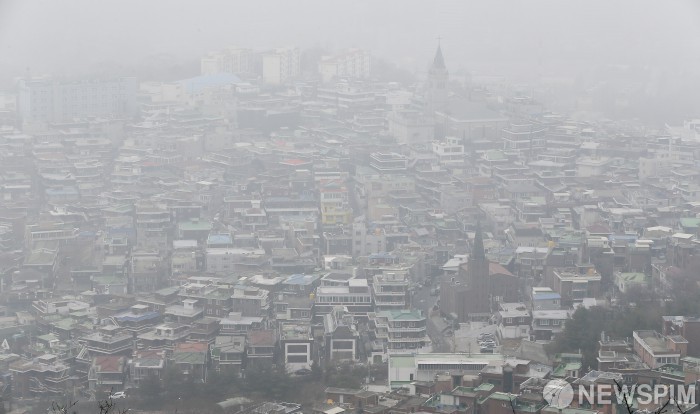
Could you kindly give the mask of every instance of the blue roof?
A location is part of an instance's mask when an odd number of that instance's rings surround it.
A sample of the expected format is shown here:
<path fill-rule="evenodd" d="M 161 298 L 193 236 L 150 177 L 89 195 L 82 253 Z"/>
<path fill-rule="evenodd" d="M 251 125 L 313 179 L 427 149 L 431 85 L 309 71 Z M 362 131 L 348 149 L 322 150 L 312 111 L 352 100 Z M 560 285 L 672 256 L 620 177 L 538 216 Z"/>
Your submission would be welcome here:
<path fill-rule="evenodd" d="M 130 313 L 115 316 L 115 319 L 120 322 L 127 322 L 125 321 L 133 322 L 137 322 L 156 318 L 161 315 L 157 312 L 145 312 L 145 313 L 137 315 Z"/>
<path fill-rule="evenodd" d="M 219 87 L 232 84 L 242 83 L 241 79 L 236 75 L 225 73 L 218 73 L 220 74 L 203 75 L 178 81 L 182 85 L 186 92 L 192 93 L 201 91 L 203 89 L 213 87 Z"/>
<path fill-rule="evenodd" d="M 231 236 L 226 234 L 210 234 L 207 240 L 208 244 L 231 244 L 233 241 Z"/>

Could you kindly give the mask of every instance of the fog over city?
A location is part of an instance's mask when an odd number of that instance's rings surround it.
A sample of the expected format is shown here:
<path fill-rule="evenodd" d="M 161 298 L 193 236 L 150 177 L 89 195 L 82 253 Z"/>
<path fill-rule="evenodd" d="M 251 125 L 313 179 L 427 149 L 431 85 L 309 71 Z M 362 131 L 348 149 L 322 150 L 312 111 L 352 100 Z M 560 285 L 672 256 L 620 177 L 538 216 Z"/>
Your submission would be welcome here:
<path fill-rule="evenodd" d="M 700 181 L 700 2 L 695 0 L 190 0 L 0 0 L 0 414 L 88 413 L 345 414 L 691 414 L 700 408 Z"/>

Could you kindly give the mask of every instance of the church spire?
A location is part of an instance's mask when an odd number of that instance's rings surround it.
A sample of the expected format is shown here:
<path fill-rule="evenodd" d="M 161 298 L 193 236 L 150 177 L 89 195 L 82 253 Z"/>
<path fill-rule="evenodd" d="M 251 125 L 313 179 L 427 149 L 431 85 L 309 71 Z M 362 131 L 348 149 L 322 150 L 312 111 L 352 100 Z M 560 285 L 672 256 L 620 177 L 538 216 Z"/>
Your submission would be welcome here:
<path fill-rule="evenodd" d="M 480 222 L 477 222 L 474 240 L 473 244 L 470 259 L 485 259 L 485 251 L 483 241 L 483 236 L 481 227 Z"/>
<path fill-rule="evenodd" d="M 439 42 L 438 47 L 434 58 L 433 65 L 433 69 L 446 69 L 446 68 L 443 55 L 441 50 L 441 46 Z"/>

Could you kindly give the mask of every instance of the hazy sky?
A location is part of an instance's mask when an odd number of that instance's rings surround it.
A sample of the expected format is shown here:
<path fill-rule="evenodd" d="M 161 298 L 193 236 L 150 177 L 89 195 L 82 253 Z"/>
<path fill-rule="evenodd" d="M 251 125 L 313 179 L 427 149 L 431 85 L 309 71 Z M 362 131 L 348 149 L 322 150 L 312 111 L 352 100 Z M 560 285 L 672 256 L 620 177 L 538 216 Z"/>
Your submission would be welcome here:
<path fill-rule="evenodd" d="M 700 0 L 424 0 L 235 0 L 223 1 L 205 0 L 187 1 L 165 0 L 0 0 L 0 80 L 24 74 L 25 68 L 30 67 L 33 74 L 85 72 L 97 62 L 116 61 L 129 65 L 155 54 L 168 54 L 184 59 L 192 59 L 212 50 L 232 44 L 258 49 L 291 45 L 336 49 L 359 46 L 412 70 L 424 68 L 434 53 L 437 37 L 441 36 L 446 59 L 451 71 L 461 69 L 483 71 L 492 67 L 496 71 L 515 65 L 546 74 L 555 74 L 563 61 L 575 66 L 593 63 L 634 63 L 698 68 L 700 56 Z"/>

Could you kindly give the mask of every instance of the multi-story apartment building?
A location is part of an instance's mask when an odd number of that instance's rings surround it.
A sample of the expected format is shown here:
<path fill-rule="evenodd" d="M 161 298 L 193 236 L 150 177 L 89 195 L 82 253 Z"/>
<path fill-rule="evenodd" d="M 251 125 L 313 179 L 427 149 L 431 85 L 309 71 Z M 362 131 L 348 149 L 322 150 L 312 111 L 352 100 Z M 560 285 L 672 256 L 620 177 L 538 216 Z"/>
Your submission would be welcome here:
<path fill-rule="evenodd" d="M 279 85 L 299 75 L 300 71 L 300 48 L 279 48 L 263 54 L 262 59 L 262 77 L 263 83 L 270 85 Z"/>
<path fill-rule="evenodd" d="M 150 201 L 142 200 L 136 203 L 136 226 L 137 248 L 144 249 L 158 249 L 163 251 L 167 250 L 169 246 L 168 241 L 169 230 L 171 225 L 171 218 L 169 212 L 164 204 L 156 203 Z"/>
<path fill-rule="evenodd" d="M 399 310 L 392 310 L 382 311 L 369 315 L 375 326 L 375 336 L 386 344 L 386 350 L 388 354 L 403 353 L 430 352 L 431 348 L 431 342 L 427 334 L 426 316 L 419 310 L 412 310 L 403 309 Z"/>
<path fill-rule="evenodd" d="M 363 79 L 369 77 L 371 70 L 371 54 L 367 51 L 359 49 L 350 49 L 344 53 L 333 56 L 324 56 L 319 63 L 318 70 L 321 75 L 323 82 L 327 82 L 334 79 L 341 78 L 348 78 Z"/>
<path fill-rule="evenodd" d="M 254 63 L 255 59 L 253 51 L 249 49 L 237 47 L 229 47 L 219 51 L 210 53 L 201 59 L 201 75 L 211 75 L 221 73 L 228 73 L 240 75 L 254 73 Z"/>
<path fill-rule="evenodd" d="M 12 388 L 13 396 L 26 398 L 51 395 L 58 396 L 64 395 L 69 392 L 72 385 L 71 372 L 71 367 L 61 361 L 54 355 L 47 354 L 39 357 L 33 360 L 20 360 L 12 364 L 9 370 L 12 375 Z"/>
<path fill-rule="evenodd" d="M 349 205 L 348 190 L 344 182 L 340 180 L 323 180 L 318 183 L 320 198 L 321 221 L 324 227 L 326 226 L 349 225 L 352 221 L 352 210 Z"/>
<path fill-rule="evenodd" d="M 314 315 L 322 315 L 330 313 L 334 308 L 339 306 L 347 309 L 351 314 L 360 315 L 365 315 L 372 310 L 372 296 L 371 291 L 366 279 L 351 279 L 347 281 L 347 285 L 337 286 L 319 286 L 316 291 L 315 297 L 314 310 Z"/>
<path fill-rule="evenodd" d="M 110 80 L 68 81 L 56 79 L 23 79 L 19 81 L 18 104 L 18 114 L 22 123 L 49 122 L 63 122 L 90 117 L 102 117 L 131 118 L 137 113 L 136 99 L 137 83 L 135 78 L 124 77 Z"/>
<path fill-rule="evenodd" d="M 408 276 L 407 272 L 400 272 L 384 271 L 373 276 L 372 290 L 375 308 L 376 312 L 392 310 L 400 310 L 409 308 L 407 303 L 408 293 Z"/>

